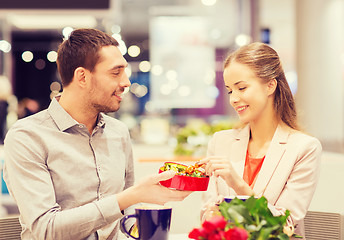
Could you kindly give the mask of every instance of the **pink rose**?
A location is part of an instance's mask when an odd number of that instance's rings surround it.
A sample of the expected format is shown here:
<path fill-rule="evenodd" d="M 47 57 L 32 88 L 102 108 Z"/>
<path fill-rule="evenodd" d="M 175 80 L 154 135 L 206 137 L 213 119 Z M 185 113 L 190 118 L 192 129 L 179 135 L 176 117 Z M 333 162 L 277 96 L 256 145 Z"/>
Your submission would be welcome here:
<path fill-rule="evenodd" d="M 202 225 L 205 230 L 209 233 L 212 233 L 216 231 L 217 230 L 222 231 L 220 230 L 224 230 L 225 226 L 226 226 L 227 222 L 223 216 L 216 216 L 207 221 L 204 221 Z"/>
<path fill-rule="evenodd" d="M 195 239 L 197 240 L 202 239 L 206 239 L 208 235 L 208 233 L 204 230 L 206 229 L 200 228 L 195 228 L 189 233 L 188 237 L 191 239 Z"/>
<path fill-rule="evenodd" d="M 225 232 L 225 239 L 228 240 L 247 240 L 248 238 L 248 234 L 246 230 L 241 228 L 235 227 L 236 228 L 229 229 L 229 230 Z"/>
<path fill-rule="evenodd" d="M 217 234 L 213 234 L 208 237 L 208 240 L 222 240 L 223 239 L 219 233 L 215 233 Z"/>

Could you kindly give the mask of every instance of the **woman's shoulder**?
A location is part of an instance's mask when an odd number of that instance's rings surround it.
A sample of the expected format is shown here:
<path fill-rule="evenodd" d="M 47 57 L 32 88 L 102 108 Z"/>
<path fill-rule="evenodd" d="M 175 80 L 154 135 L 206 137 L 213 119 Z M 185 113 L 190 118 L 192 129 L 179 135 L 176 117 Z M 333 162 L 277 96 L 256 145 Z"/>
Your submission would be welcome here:
<path fill-rule="evenodd" d="M 314 141 L 320 141 L 314 136 L 313 136 L 310 134 L 300 130 L 296 130 L 292 129 L 291 131 L 290 129 L 290 137 L 292 138 L 305 140 Z"/>
<path fill-rule="evenodd" d="M 301 146 L 305 148 L 322 149 L 321 143 L 318 138 L 307 133 L 303 131 L 297 130 L 291 130 L 290 133 L 289 138 L 289 142 L 299 146 Z"/>

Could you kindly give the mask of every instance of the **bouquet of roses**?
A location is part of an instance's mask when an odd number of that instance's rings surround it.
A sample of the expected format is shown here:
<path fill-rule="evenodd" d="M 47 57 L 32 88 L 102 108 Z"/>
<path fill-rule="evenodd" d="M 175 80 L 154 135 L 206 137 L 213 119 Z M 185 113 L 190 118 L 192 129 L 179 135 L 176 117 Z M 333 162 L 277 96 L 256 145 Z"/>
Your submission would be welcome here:
<path fill-rule="evenodd" d="M 211 220 L 204 221 L 201 228 L 194 228 L 189 234 L 189 238 L 193 239 L 202 240 L 268 240 L 288 240 L 292 237 L 301 237 L 294 234 L 294 228 L 292 227 L 286 226 L 286 221 L 290 213 L 287 209 L 285 215 L 273 216 L 268 206 L 266 198 L 264 197 L 258 198 L 251 197 L 244 201 L 236 198 L 229 202 L 223 201 L 219 206 L 219 215 L 215 216 Z"/>

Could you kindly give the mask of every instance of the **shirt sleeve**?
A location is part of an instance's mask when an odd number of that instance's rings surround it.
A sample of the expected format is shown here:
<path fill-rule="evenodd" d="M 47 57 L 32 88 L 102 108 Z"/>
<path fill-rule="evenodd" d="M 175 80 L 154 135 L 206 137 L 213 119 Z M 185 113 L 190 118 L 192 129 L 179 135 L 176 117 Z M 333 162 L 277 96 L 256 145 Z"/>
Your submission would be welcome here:
<path fill-rule="evenodd" d="M 201 219 L 202 223 L 206 218 L 207 212 L 210 211 L 211 205 L 217 201 L 218 195 L 217 187 L 218 189 L 217 180 L 215 177 L 210 177 L 210 181 L 209 182 L 207 191 L 205 191 L 202 195 L 202 206 L 200 214 Z M 214 154 L 215 143 L 215 139 L 213 136 L 208 143 L 207 153 L 207 157 L 215 155 Z"/>
<path fill-rule="evenodd" d="M 135 178 L 134 177 L 134 164 L 132 148 L 130 137 L 129 133 L 127 134 L 126 143 L 127 143 L 125 149 L 126 156 L 127 162 L 125 178 L 125 183 L 124 190 L 134 185 Z M 135 207 L 138 205 L 133 205 L 124 210 L 124 215 L 128 215 L 136 213 L 135 212 Z M 126 223 L 125 225 L 127 230 L 129 230 L 134 224 L 136 219 L 130 218 Z"/>
<path fill-rule="evenodd" d="M 45 162 L 47 153 L 44 147 L 35 134 L 22 128 L 8 131 L 5 141 L 5 156 L 4 177 L 10 192 L 17 204 L 19 209 L 24 227 L 29 230 L 35 239 L 61 239 L 65 240 L 72 239 L 81 239 L 87 237 L 98 229 L 109 224 L 122 217 L 115 195 L 105 197 L 97 201 L 88 203 L 82 206 L 62 211 L 60 206 L 56 202 L 54 189 L 49 170 Z"/>

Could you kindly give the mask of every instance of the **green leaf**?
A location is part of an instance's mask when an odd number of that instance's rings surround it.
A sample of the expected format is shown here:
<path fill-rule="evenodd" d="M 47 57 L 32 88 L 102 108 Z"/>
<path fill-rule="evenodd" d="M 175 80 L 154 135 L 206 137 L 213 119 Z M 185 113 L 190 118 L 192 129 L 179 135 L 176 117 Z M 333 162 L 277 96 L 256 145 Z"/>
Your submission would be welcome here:
<path fill-rule="evenodd" d="M 260 231 L 260 232 L 257 240 L 264 240 L 269 239 L 270 233 L 271 235 L 272 229 L 270 228 L 265 228 Z"/>
<path fill-rule="evenodd" d="M 284 234 L 280 234 L 278 237 L 279 240 L 288 240 L 291 239 L 287 236 L 289 235 Z"/>
<path fill-rule="evenodd" d="M 290 238 L 287 235 L 283 233 L 283 228 L 286 223 L 287 218 L 290 214 L 290 212 L 286 210 L 285 215 L 278 216 L 274 216 L 268 207 L 268 202 L 265 197 L 257 198 L 251 197 L 245 201 L 243 201 L 237 198 L 233 199 L 230 203 L 224 202 L 220 203 L 219 208 L 221 213 L 229 222 L 226 228 L 231 228 L 235 226 L 242 227 L 248 231 L 250 240 L 279 240 L 277 239 L 286 240 Z"/>
<path fill-rule="evenodd" d="M 251 221 L 250 220 L 250 216 L 248 211 L 244 206 L 240 205 L 235 205 L 227 209 L 228 212 L 229 220 L 231 220 L 235 222 L 237 224 L 241 224 L 246 221 L 247 222 Z"/>

